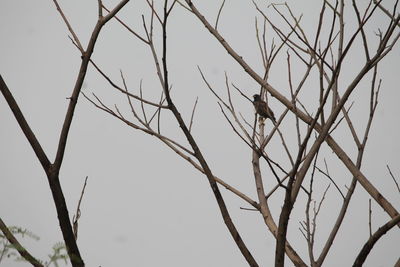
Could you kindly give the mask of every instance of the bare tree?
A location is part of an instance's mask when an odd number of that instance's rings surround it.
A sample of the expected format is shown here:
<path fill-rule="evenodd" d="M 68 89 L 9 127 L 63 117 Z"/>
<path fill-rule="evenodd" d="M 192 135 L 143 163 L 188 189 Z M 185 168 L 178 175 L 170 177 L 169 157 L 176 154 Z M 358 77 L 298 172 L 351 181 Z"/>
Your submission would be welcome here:
<path fill-rule="evenodd" d="M 321 1 L 317 22 L 312 30 L 303 28 L 302 19 L 288 4 L 272 4 L 268 6 L 262 1 L 250 1 L 255 13 L 255 33 L 254 42 L 258 47 L 263 69 L 261 75 L 233 47 L 224 37 L 220 30 L 226 1 L 222 2 L 216 13 L 215 23 L 192 1 L 166 0 L 161 3 L 147 0 L 147 13 L 142 15 L 143 35 L 115 15 L 128 1 L 123 1 L 111 11 L 99 0 L 99 19 L 85 51 L 58 4 L 54 1 L 72 36 L 72 41 L 82 54 L 82 65 L 73 93 L 61 135 L 55 163 L 51 164 L 29 127 L 5 83 L 1 78 L 1 90 L 15 116 L 47 174 L 60 220 L 60 224 L 73 266 L 84 266 L 76 244 L 58 177 L 58 173 L 62 162 L 69 128 L 88 65 L 92 64 L 95 70 L 119 93 L 126 97 L 126 104 L 131 114 L 127 115 L 116 105 L 112 106 L 97 94 L 83 95 L 91 104 L 134 129 L 155 137 L 203 174 L 207 179 L 227 229 L 249 266 L 259 266 L 233 220 L 219 186 L 222 186 L 251 206 L 251 210 L 259 212 L 266 227 L 276 240 L 275 255 L 275 266 L 284 266 L 286 255 L 295 266 L 322 266 L 343 224 L 348 208 L 358 184 L 388 215 L 387 223 L 374 232 L 370 225 L 370 235 L 360 247 L 353 266 L 361 266 L 379 239 L 396 225 L 400 228 L 400 217 L 395 205 L 381 193 L 361 169 L 368 138 L 375 117 L 382 82 L 380 78 L 379 65 L 383 59 L 389 56 L 400 38 L 400 18 L 396 0 L 389 9 L 384 7 L 382 1 L 359 3 L 355 1 Z M 197 137 L 192 133 L 192 126 L 196 124 L 197 97 L 191 110 L 181 110 L 173 95 L 169 61 L 169 22 L 177 8 L 183 9 L 209 31 L 211 35 L 259 88 L 257 91 L 239 88 L 226 72 L 225 77 L 225 98 L 199 66 L 199 75 L 204 82 L 204 86 L 215 98 L 228 126 L 239 138 L 239 145 L 243 144 L 248 148 L 252 169 L 257 200 L 252 199 L 241 190 L 215 175 Z M 140 81 L 139 94 L 135 94 L 128 89 L 127 73 L 120 72 L 121 82 L 114 81 L 91 56 L 98 35 L 103 25 L 113 18 L 150 51 L 160 87 L 160 97 L 156 100 L 145 99 L 142 91 L 146 90 Z M 317 236 L 316 228 L 322 224 L 320 215 L 328 195 L 332 190 L 343 200 L 336 205 L 339 211 L 326 236 Z M 297 209 L 304 209 L 304 219 L 300 223 L 298 234 L 304 237 L 308 252 L 306 256 L 288 237 L 288 227 L 293 223 L 292 214 L 295 204 Z M 364 115 L 366 121 L 361 135 L 355 126 L 357 117 L 351 114 L 353 96 L 356 91 L 361 91 L 369 97 L 356 102 L 369 110 Z M 278 60 L 286 60 L 286 84 L 284 89 L 273 86 L 271 71 Z M 167 113 L 172 114 L 185 139 L 168 137 L 161 129 Z M 344 187 L 337 182 L 337 175 L 329 166 L 336 163 L 343 164 L 350 179 L 350 186 Z M 270 202 L 271 196 L 280 196 L 281 209 L 278 222 L 274 218 Z M 355 159 L 338 140 L 344 134 L 353 142 L 357 152 Z M 240 101 L 256 108 L 253 116 L 242 115 Z M 374 28 L 372 22 L 378 16 L 386 18 L 382 29 Z M 280 151 L 270 149 L 272 142 L 278 140 L 281 145 Z M 351 61 L 354 53 L 362 55 L 363 59 L 356 64 Z M 276 186 L 266 189 L 266 180 L 272 176 Z M 271 113 L 273 101 L 278 102 L 279 112 Z M 303 99 L 302 94 L 311 90 L 310 99 Z M 328 186 L 321 186 L 321 178 L 328 180 Z M 390 175 L 398 188 L 397 180 L 388 167 Z M 26 257 L 34 265 L 34 258 Z M 352 18 L 356 23 L 347 23 Z M 377 32 L 371 35 L 371 28 Z M 255 100 L 250 99 L 256 93 Z M 333 152 L 337 157 L 329 156 Z"/>

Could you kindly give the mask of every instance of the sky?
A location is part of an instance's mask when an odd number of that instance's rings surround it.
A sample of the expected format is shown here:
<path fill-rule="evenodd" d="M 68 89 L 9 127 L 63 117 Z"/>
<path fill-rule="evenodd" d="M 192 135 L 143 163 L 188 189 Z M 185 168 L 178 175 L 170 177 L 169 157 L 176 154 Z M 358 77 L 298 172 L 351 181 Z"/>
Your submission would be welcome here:
<path fill-rule="evenodd" d="M 235 245 L 224 223 L 206 177 L 155 138 L 133 129 L 95 107 L 81 96 L 76 109 L 60 174 L 60 178 L 71 218 L 75 212 L 85 178 L 89 180 L 81 205 L 78 244 L 86 266 L 246 266 L 246 262 Z M 53 161 L 68 102 L 80 67 L 80 54 L 68 37 L 69 33 L 52 1 L 2 0 L 0 4 L 0 72 L 49 158 Z M 257 200 L 251 161 L 251 151 L 233 131 L 221 112 L 216 99 L 201 79 L 199 66 L 215 90 L 226 100 L 225 75 L 250 98 L 260 88 L 226 52 L 193 15 L 178 5 L 172 11 L 168 29 L 168 61 L 172 96 L 185 121 L 189 124 L 192 108 L 198 96 L 198 102 L 191 130 L 214 174 Z M 25 228 L 41 238 L 37 241 L 26 237 L 19 241 L 36 257 L 45 261 L 55 244 L 62 241 L 54 205 L 45 174 L 4 99 L 0 97 L 0 216 L 6 224 Z M 399 49 L 398 43 L 379 66 L 379 76 L 382 80 L 377 111 L 368 140 L 362 171 L 396 209 L 400 210 L 400 194 L 386 169 L 388 164 L 395 176 L 400 177 L 399 157 L 400 143 L 398 75 Z M 138 95 L 141 83 L 144 98 L 157 102 L 161 91 L 150 49 L 113 19 L 102 29 L 92 58 L 117 84 L 122 85 L 120 72 L 123 73 L 130 91 Z M 225 39 L 261 76 L 263 71 L 254 28 L 256 12 L 251 1 L 226 1 L 218 26 Z M 348 214 L 324 266 L 349 266 L 368 237 L 368 195 L 361 186 L 357 186 Z M 275 242 L 258 212 L 241 209 L 251 207 L 236 196 L 220 187 L 234 222 L 248 247 L 261 266 L 273 266 Z M 60 5 L 85 48 L 97 19 L 97 1 L 59 1 Z M 126 97 L 114 89 L 90 65 L 82 91 L 91 97 L 93 92 L 110 107 L 116 105 L 127 118 L 133 119 Z M 399 228 L 394 228 L 376 244 L 364 266 L 393 266 L 398 259 L 400 234 Z M 331 185 L 317 221 L 316 255 L 318 255 L 331 229 L 342 201 L 339 193 Z M 360 83 L 350 100 L 355 102 L 350 113 L 359 136 L 363 133 L 368 116 L 370 82 L 370 77 Z M 301 194 L 290 219 L 288 240 L 308 263 L 307 244 L 298 228 L 304 219 L 305 195 Z M 345 193 L 352 176 L 327 146 L 323 144 L 318 164 L 322 167 L 326 158 L 331 176 Z M 149 25 L 149 10 L 144 1 L 132 1 L 117 15 L 144 37 L 142 13 Z M 302 21 L 305 32 L 312 36 L 319 16 L 320 2 L 300 3 L 288 1 L 297 16 L 303 14 Z M 289 96 L 285 48 L 272 67 L 268 81 L 283 94 Z M 341 90 L 353 79 L 364 59 L 359 41 L 344 63 Z M 163 111 L 161 129 L 163 134 L 189 147 L 177 123 L 169 112 Z M 313 114 L 316 110 L 315 100 L 319 98 L 318 76 L 314 75 L 299 97 Z M 343 122 L 332 135 L 355 162 L 357 150 L 346 126 Z M 292 153 L 296 156 L 297 144 L 293 114 L 281 126 Z M 233 91 L 234 106 L 249 122 L 255 118 L 252 104 Z M 384 29 L 389 20 L 379 9 L 365 32 L 372 40 L 379 28 Z M 207 18 L 214 22 L 218 12 L 220 1 L 194 1 Z M 289 163 L 277 135 L 268 147 L 270 154 L 286 167 Z M 372 226 L 374 231 L 390 219 L 372 200 Z M 277 222 L 285 193 L 281 189 L 269 200 L 271 210 Z M 316 177 L 315 201 L 319 201 L 330 182 L 320 174 Z M 346 2 L 347 14 L 347 39 L 357 26 L 351 4 Z M 284 23 L 268 5 L 271 1 L 259 1 L 260 5 L 278 25 L 287 30 Z M 293 81 L 298 83 L 305 69 L 292 55 Z M 263 164 L 266 192 L 275 185 L 275 180 Z M 269 100 L 277 118 L 286 109 L 275 99 Z M 0 266 L 26 266 L 27 263 L 4 259 Z M 160 31 L 157 27 L 155 34 L 156 49 L 161 49 Z M 119 1 L 103 0 L 108 9 Z M 268 28 L 267 39 L 271 45 L 273 32 Z M 155 110 L 150 107 L 145 107 L 148 114 Z M 394 1 L 382 1 L 389 7 Z M 371 51 L 377 43 L 371 41 Z M 286 266 L 292 265 L 286 258 Z"/>

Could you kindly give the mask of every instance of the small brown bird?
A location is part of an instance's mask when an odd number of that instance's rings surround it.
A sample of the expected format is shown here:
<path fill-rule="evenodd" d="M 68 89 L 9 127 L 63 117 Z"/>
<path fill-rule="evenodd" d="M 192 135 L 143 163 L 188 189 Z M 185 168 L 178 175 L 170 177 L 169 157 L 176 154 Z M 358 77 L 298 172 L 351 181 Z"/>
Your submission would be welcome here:
<path fill-rule="evenodd" d="M 261 115 L 259 116 L 265 119 L 268 118 L 275 122 L 276 122 L 276 120 L 273 112 L 268 106 L 266 102 L 262 100 L 260 95 L 256 94 L 252 96 L 254 99 L 253 104 L 256 110 L 257 114 Z"/>

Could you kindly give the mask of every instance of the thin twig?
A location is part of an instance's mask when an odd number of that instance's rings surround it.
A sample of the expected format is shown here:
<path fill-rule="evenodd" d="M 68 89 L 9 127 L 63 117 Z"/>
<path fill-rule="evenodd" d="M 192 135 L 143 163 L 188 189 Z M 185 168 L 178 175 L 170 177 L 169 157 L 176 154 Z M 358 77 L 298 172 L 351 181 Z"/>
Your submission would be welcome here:
<path fill-rule="evenodd" d="M 86 176 L 84 184 L 81 192 L 80 199 L 79 199 L 76 211 L 75 216 L 73 216 L 73 229 L 75 238 L 77 241 L 78 235 L 78 221 L 80 218 L 81 214 L 80 207 L 81 203 L 84 193 L 85 189 L 87 184 L 88 176 Z"/>
<path fill-rule="evenodd" d="M 260 52 L 263 65 L 267 73 L 268 66 L 267 63 L 268 62 L 267 59 L 268 56 L 266 51 L 264 49 L 265 45 L 265 41 L 264 43 L 264 47 L 261 43 L 261 41 L 259 36 L 258 21 L 256 16 L 255 21 L 255 23 L 256 37 Z M 265 33 L 265 18 L 264 20 L 264 35 Z"/>
<path fill-rule="evenodd" d="M 149 0 L 146 0 L 147 4 L 148 4 L 152 11 L 152 15 L 153 13 L 156 17 L 159 23 L 162 25 L 163 23 L 161 19 L 155 10 L 154 5 L 154 4 L 153 0 L 152 0 L 150 4 Z"/>
<path fill-rule="evenodd" d="M 189 131 L 190 133 L 192 128 L 194 115 L 198 101 L 198 97 L 196 97 L 196 101 L 195 101 L 193 109 L 191 115 L 190 123 L 189 127 Z"/>
<path fill-rule="evenodd" d="M 82 54 L 84 53 L 84 49 L 79 40 L 79 39 L 72 28 L 68 20 L 64 14 L 57 1 L 58 0 L 53 0 L 54 4 L 55 4 L 57 9 L 65 23 L 70 33 L 71 33 L 76 44 Z"/>
<path fill-rule="evenodd" d="M 340 194 L 344 200 L 345 196 L 344 195 L 338 186 L 335 182 L 330 176 L 330 175 L 322 170 L 317 166 L 316 165 L 316 169 L 331 181 L 337 189 Z"/>
<path fill-rule="evenodd" d="M 169 16 L 171 12 L 177 1 L 178 0 L 173 0 L 173 2 L 166 13 L 167 16 Z"/>
<path fill-rule="evenodd" d="M 100 68 L 93 60 L 90 60 L 90 62 L 95 68 L 110 84 L 113 87 L 122 93 L 127 94 L 131 97 L 147 104 L 153 106 L 164 109 L 166 109 L 169 107 L 167 106 L 161 105 L 147 100 L 135 95 L 128 92 L 128 93 L 122 88 L 112 81 Z"/>
<path fill-rule="evenodd" d="M 109 108 L 94 94 L 93 95 L 96 99 L 99 102 L 97 103 L 85 95 L 87 94 L 82 93 L 85 98 L 97 108 L 100 109 L 117 118 L 128 125 L 129 126 L 135 129 L 140 130 L 150 135 L 156 136 L 158 138 L 162 141 L 164 141 L 168 142 L 181 149 L 187 153 L 193 156 L 194 156 L 194 153 L 188 149 L 171 139 L 156 132 L 150 128 L 144 128 L 137 125 L 125 119 L 121 114 L 117 114 L 112 110 Z"/>
<path fill-rule="evenodd" d="M 248 97 L 247 96 L 247 95 L 243 93 L 241 89 L 236 86 L 235 84 L 231 83 L 232 86 L 246 99 L 251 102 L 253 101 Z"/>
<path fill-rule="evenodd" d="M 398 183 L 391 170 L 389 166 L 390 165 L 386 165 L 387 169 L 388 169 L 389 173 L 393 180 L 400 194 L 400 188 Z"/>
<path fill-rule="evenodd" d="M 158 119 L 160 118 L 161 108 L 156 108 L 158 109 L 154 112 L 149 121 L 149 125 L 157 114 L 158 115 Z M 159 102 L 160 107 L 166 100 L 163 94 L 163 92 L 162 90 Z"/>
<path fill-rule="evenodd" d="M 144 39 L 144 38 L 137 33 L 133 30 L 120 19 L 116 16 L 113 17 L 125 28 L 140 40 L 143 42 L 147 44 L 149 44 L 149 41 Z M 110 10 L 103 5 L 101 6 L 108 12 L 110 12 Z"/>
<path fill-rule="evenodd" d="M 142 113 L 146 124 L 148 124 L 148 119 L 147 121 L 146 113 L 144 107 L 143 101 L 140 101 L 141 105 Z M 143 99 L 142 86 L 142 79 L 140 82 L 140 98 Z"/>
<path fill-rule="evenodd" d="M 219 19 L 223 8 L 225 3 L 225 0 L 223 0 L 223 1 L 219 9 L 218 14 L 216 20 L 215 27 L 213 27 L 217 30 Z"/>

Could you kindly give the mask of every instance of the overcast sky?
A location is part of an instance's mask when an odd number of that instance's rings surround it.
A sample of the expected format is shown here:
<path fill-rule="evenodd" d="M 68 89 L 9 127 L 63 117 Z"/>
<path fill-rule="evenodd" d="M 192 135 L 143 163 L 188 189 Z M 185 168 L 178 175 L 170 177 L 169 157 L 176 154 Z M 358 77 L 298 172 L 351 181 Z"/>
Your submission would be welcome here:
<path fill-rule="evenodd" d="M 81 208 L 78 244 L 86 266 L 246 266 L 246 262 L 235 245 L 224 223 L 206 178 L 155 138 L 135 130 L 96 108 L 81 96 L 73 120 L 60 177 L 71 218 L 75 211 L 85 177 L 89 177 Z M 80 54 L 68 37 L 69 33 L 52 1 L 0 0 L 0 72 L 49 158 L 53 161 L 68 102 L 80 65 Z M 247 75 L 195 17 L 177 5 L 171 15 L 168 36 L 169 71 L 173 97 L 184 118 L 188 123 L 194 102 L 199 97 L 192 131 L 214 174 L 241 190 L 252 198 L 257 199 L 252 172 L 251 151 L 233 132 L 221 113 L 216 99 L 201 80 L 197 67 L 201 68 L 217 92 L 226 99 L 225 74 L 250 97 L 259 90 L 259 86 Z M 36 257 L 45 261 L 53 245 L 62 240 L 54 205 L 45 174 L 4 99 L 0 95 L 0 215 L 6 224 L 26 228 L 41 238 L 37 241 L 26 238 L 19 240 Z M 400 196 L 385 167 L 389 164 L 394 175 L 400 178 L 399 105 L 399 44 L 379 66 L 382 83 L 377 112 L 368 141 L 362 171 L 389 201 L 400 211 Z M 116 22 L 111 20 L 100 34 L 92 59 L 114 80 L 121 85 L 120 69 L 124 74 L 130 91 L 138 94 L 141 80 L 144 98 L 157 102 L 162 92 L 149 48 Z M 218 28 L 227 40 L 261 76 L 263 71 L 254 29 L 255 8 L 250 1 L 226 1 Z M 368 237 L 368 194 L 358 185 L 342 229 L 325 262 L 327 266 L 349 266 Z M 261 266 L 273 266 L 275 242 L 258 212 L 239 209 L 250 206 L 221 187 L 229 209 L 242 237 Z M 61 1 L 59 2 L 85 48 L 97 19 L 97 1 Z M 90 65 L 82 91 L 89 94 L 93 92 L 113 108 L 115 103 L 128 118 L 132 118 L 126 98 L 111 87 Z M 393 266 L 400 254 L 400 228 L 394 228 L 376 244 L 364 266 Z M 316 251 L 318 255 L 339 211 L 342 199 L 331 185 L 318 220 Z M 363 133 L 368 116 L 369 78 L 358 87 L 350 100 L 355 102 L 351 114 L 359 135 Z M 304 193 L 293 211 L 289 227 L 288 239 L 304 259 L 308 259 L 306 242 L 299 230 L 299 221 L 304 220 Z M 131 1 L 118 15 L 140 34 L 144 35 L 141 14 L 149 21 L 149 8 L 141 1 Z M 289 1 L 296 15 L 304 14 L 302 21 L 305 31 L 311 35 L 315 31 L 321 1 L 310 1 L 306 4 Z M 330 173 L 344 193 L 351 180 L 350 174 L 327 146 L 323 145 L 322 150 L 329 165 Z M 269 82 L 283 94 L 289 97 L 285 50 L 272 68 Z M 163 111 L 161 132 L 189 147 L 172 115 Z M 362 46 L 356 46 L 345 64 L 344 87 L 353 77 L 363 59 Z M 333 135 L 355 163 L 357 150 L 344 123 Z M 314 114 L 316 107 L 312 100 L 318 99 L 318 76 L 299 96 Z M 234 92 L 237 109 L 251 122 L 254 118 L 252 104 Z M 296 156 L 296 135 L 292 116 L 282 128 L 292 151 Z M 368 27 L 367 35 L 372 36 L 389 22 L 386 15 L 379 11 Z M 270 153 L 285 166 L 289 164 L 277 135 L 269 147 Z M 375 230 L 390 219 L 372 200 L 372 225 Z M 204 1 L 200 8 L 211 21 L 215 20 L 220 1 Z M 277 222 L 284 195 L 282 189 L 268 202 Z M 329 181 L 320 174 L 316 182 L 320 191 L 313 196 L 318 202 Z M 351 4 L 347 2 L 348 18 L 349 35 L 356 26 Z M 293 79 L 298 82 L 304 71 L 301 64 L 293 62 Z M 259 1 L 280 27 L 285 25 L 268 6 L 269 2 Z M 275 99 L 270 99 L 271 105 L 278 117 L 285 108 Z M 0 266 L 24 266 L 28 264 L 5 259 Z M 266 192 L 275 185 L 275 179 L 265 175 Z M 119 1 L 103 0 L 107 7 L 112 7 Z M 155 41 L 160 49 L 160 32 L 156 30 Z M 388 7 L 395 1 L 383 1 Z M 273 34 L 270 28 L 266 39 Z M 149 113 L 155 109 L 147 108 Z"/>

